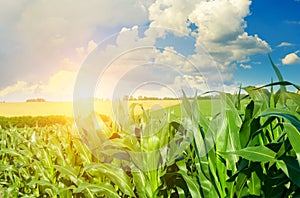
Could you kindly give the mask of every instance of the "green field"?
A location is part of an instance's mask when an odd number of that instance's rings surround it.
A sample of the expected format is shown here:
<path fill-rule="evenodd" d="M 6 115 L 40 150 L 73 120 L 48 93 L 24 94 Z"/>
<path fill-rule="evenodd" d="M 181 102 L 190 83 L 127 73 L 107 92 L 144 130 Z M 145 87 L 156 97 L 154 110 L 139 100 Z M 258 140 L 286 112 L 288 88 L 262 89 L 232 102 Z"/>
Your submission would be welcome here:
<path fill-rule="evenodd" d="M 128 115 L 123 113 L 121 105 L 115 120 L 99 115 L 97 127 L 92 117 L 81 118 L 74 123 L 72 119 L 62 116 L 0 118 L 0 197 L 231 197 L 300 197 L 300 95 L 286 90 L 286 86 L 300 87 L 289 82 L 281 81 L 268 85 L 269 89 L 248 87 L 244 89 L 247 93 L 244 99 L 238 94 L 220 93 L 220 100 L 193 100 L 183 97 L 181 104 L 161 109 L 143 109 L 142 105 L 131 103 Z M 274 87 L 279 87 L 275 93 Z M 136 107 L 142 110 L 136 112 Z"/>
<path fill-rule="evenodd" d="M 73 102 L 6 102 L 4 103 L 0 103 L 0 116 L 10 117 L 27 116 L 49 116 L 56 115 L 72 117 L 73 115 Z M 164 108 L 178 104 L 178 100 L 136 100 L 134 101 L 129 101 L 129 105 L 133 103 L 138 103 L 142 104 L 145 109 L 150 109 L 152 105 L 157 104 Z M 94 111 L 100 114 L 111 116 L 112 112 L 112 102 L 109 100 L 94 100 Z"/>

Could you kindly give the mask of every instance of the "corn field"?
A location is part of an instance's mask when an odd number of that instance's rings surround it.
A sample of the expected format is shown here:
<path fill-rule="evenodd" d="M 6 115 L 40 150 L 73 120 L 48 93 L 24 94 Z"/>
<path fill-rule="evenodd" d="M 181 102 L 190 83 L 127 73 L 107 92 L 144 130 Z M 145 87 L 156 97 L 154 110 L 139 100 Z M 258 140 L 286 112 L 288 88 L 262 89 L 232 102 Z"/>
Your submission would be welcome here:
<path fill-rule="evenodd" d="M 182 115 L 175 115 L 169 110 L 161 120 L 151 119 L 151 113 L 145 111 L 141 114 L 120 119 L 126 124 L 107 120 L 101 123 L 100 129 L 95 128 L 87 123 L 87 128 L 76 128 L 72 122 L 60 123 L 41 126 L 37 123 L 33 126 L 0 125 L 0 197 L 146 197 L 231 197 L 300 197 L 300 95 L 294 92 L 288 91 L 289 86 L 300 91 L 300 86 L 284 80 L 276 66 L 270 62 L 279 80 L 261 87 L 244 87 L 245 97 L 240 94 L 219 93 L 224 108 L 209 118 L 199 111 L 197 97 L 193 101 L 184 96 L 181 104 L 182 110 Z M 80 134 L 93 129 L 98 139 Z M 135 135 L 129 135 L 131 126 L 134 126 Z M 131 108 L 143 108 L 136 104 L 132 104 Z M 139 156 L 135 155 L 136 152 L 148 154 Z"/>

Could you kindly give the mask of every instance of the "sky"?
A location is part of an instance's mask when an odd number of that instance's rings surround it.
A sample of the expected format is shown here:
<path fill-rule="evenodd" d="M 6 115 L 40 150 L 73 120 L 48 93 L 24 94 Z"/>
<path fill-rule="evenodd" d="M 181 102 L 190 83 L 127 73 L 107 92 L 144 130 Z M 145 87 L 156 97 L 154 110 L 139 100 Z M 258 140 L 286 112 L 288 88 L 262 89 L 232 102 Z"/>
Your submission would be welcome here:
<path fill-rule="evenodd" d="M 126 95 L 140 95 L 177 97 L 182 89 L 199 93 L 211 90 L 234 92 L 240 85 L 245 86 L 253 85 L 260 86 L 277 80 L 268 58 L 268 53 L 282 73 L 285 80 L 300 84 L 299 74 L 300 66 L 300 0 L 217 0 L 213 1 L 199 0 L 115 0 L 108 1 L 100 0 L 83 1 L 57 0 L 48 1 L 26 0 L 15 1 L 0 0 L 0 101 L 24 101 L 29 98 L 44 98 L 49 101 L 71 101 L 76 97 L 89 97 L 93 96 L 106 98 L 119 97 Z"/>

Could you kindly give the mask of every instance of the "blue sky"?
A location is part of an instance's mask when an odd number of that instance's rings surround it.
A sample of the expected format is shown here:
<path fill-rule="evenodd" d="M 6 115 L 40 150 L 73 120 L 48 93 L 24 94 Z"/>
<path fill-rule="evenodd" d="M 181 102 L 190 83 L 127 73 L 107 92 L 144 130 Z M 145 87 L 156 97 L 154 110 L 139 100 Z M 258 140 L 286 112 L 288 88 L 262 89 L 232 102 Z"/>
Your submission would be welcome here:
<path fill-rule="evenodd" d="M 103 79 L 95 79 L 96 96 L 103 97 L 110 97 L 115 94 L 116 90 L 127 90 L 129 94 L 138 94 L 164 96 L 175 96 L 170 92 L 182 87 L 188 87 L 194 89 L 199 93 L 210 90 L 224 90 L 233 93 L 241 83 L 243 86 L 252 85 L 262 85 L 270 82 L 272 77 L 276 82 L 276 77 L 271 67 L 267 54 L 269 53 L 285 78 L 293 83 L 300 84 L 299 76 L 300 66 L 300 0 L 223 0 L 210 1 L 202 0 L 113 0 L 109 1 L 101 0 L 79 0 L 71 5 L 68 0 L 38 1 L 22 0 L 18 1 L 2 0 L 0 4 L 0 69 L 0 101 L 24 101 L 28 98 L 42 97 L 51 101 L 72 100 L 75 82 L 78 81 L 77 75 L 85 66 L 85 62 L 93 63 L 93 71 L 104 71 L 104 62 L 111 63 L 102 74 Z M 145 46 L 163 47 L 157 51 L 146 50 L 134 51 L 129 51 L 138 47 L 145 50 Z M 148 86 L 155 80 L 155 90 Z M 100 57 L 90 56 L 90 53 L 99 54 Z M 161 84 L 161 88 L 157 89 L 157 84 Z M 195 65 L 189 65 L 188 61 L 192 62 Z"/>
<path fill-rule="evenodd" d="M 290 65 L 284 65 L 281 60 L 288 54 L 293 53 L 300 49 L 300 1 L 288 0 L 284 1 L 278 0 L 253 0 L 250 7 L 251 15 L 246 17 L 247 25 L 246 31 L 250 34 L 257 34 L 268 42 L 272 49 L 271 56 L 275 64 L 278 65 L 285 79 L 300 85 L 299 71 L 300 73 L 300 62 Z M 252 83 L 264 84 L 271 81 L 271 77 L 275 80 L 277 79 L 274 73 L 271 69 L 270 63 L 266 55 L 253 55 L 249 63 L 253 69 L 245 70 L 239 67 L 235 73 L 236 80 L 243 82 L 245 84 L 254 84 Z M 289 46 L 278 47 L 280 44 L 285 42 L 292 44 Z M 259 62 L 262 64 L 254 64 Z"/>

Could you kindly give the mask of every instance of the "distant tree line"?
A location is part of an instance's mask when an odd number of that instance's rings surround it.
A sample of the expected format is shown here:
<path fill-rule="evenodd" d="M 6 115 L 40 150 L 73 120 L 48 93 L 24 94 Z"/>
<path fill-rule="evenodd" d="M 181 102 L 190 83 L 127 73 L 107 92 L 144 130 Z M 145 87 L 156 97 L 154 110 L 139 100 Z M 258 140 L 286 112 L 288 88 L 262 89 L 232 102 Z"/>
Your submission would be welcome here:
<path fill-rule="evenodd" d="M 26 102 L 46 102 L 46 100 L 42 98 L 38 98 L 34 99 L 27 99 Z"/>
<path fill-rule="evenodd" d="M 122 99 L 131 101 L 138 100 L 179 100 L 183 98 L 166 97 L 161 97 L 163 98 L 157 97 L 140 96 L 137 97 L 129 96 L 124 96 L 124 98 Z M 220 95 L 212 95 L 202 96 L 198 95 L 197 98 L 199 100 L 211 99 L 209 100 L 213 99 L 220 99 Z M 240 97 L 242 98 L 246 96 L 246 94 L 241 94 Z M 194 99 L 194 97 L 188 97 L 188 99 Z"/>
<path fill-rule="evenodd" d="M 134 100 L 132 101 L 137 100 L 176 100 L 179 98 L 168 97 L 164 97 L 162 98 L 158 97 L 140 96 L 136 97 L 130 96 L 124 96 L 124 98 L 122 99 L 127 100 Z"/>

